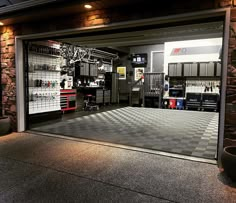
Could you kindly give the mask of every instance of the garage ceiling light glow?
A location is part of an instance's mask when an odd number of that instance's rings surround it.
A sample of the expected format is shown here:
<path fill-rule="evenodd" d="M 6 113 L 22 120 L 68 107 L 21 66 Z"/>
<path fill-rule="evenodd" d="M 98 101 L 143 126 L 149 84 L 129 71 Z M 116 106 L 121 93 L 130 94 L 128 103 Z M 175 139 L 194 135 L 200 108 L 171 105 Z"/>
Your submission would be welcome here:
<path fill-rule="evenodd" d="M 4 22 L 3 24 L 0 20 L 0 26 L 3 26 L 4 24 Z"/>
<path fill-rule="evenodd" d="M 93 7 L 89 4 L 85 4 L 84 7 L 87 9 L 91 9 Z"/>

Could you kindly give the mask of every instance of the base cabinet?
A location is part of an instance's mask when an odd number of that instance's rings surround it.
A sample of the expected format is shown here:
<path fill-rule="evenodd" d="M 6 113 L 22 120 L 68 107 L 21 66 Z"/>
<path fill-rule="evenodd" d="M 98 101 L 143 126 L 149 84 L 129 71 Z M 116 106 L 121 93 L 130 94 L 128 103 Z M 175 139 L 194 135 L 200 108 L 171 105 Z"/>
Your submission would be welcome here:
<path fill-rule="evenodd" d="M 61 110 L 64 114 L 65 111 L 73 110 L 76 110 L 76 90 L 74 89 L 70 89 L 66 90 L 60 90 L 60 100 Z"/>

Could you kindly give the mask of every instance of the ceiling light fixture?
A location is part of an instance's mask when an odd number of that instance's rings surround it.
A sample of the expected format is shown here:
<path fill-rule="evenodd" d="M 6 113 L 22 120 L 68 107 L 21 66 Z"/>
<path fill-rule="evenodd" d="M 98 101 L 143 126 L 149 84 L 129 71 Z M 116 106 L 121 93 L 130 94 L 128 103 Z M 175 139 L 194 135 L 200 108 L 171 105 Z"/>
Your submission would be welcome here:
<path fill-rule="evenodd" d="M 85 4 L 84 7 L 87 9 L 91 9 L 93 7 L 89 4 Z"/>
<path fill-rule="evenodd" d="M 1 22 L 0 21 L 0 26 L 3 26 L 5 24 Z"/>

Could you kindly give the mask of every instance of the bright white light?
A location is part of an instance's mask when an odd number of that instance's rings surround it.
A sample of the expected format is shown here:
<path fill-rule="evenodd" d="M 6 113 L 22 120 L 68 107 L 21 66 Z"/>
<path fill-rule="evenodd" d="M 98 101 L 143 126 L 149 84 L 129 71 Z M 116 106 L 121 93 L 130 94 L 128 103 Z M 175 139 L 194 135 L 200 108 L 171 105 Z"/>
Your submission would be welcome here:
<path fill-rule="evenodd" d="M 83 6 L 87 9 L 91 9 L 93 7 L 91 5 L 87 4 L 86 4 Z"/>

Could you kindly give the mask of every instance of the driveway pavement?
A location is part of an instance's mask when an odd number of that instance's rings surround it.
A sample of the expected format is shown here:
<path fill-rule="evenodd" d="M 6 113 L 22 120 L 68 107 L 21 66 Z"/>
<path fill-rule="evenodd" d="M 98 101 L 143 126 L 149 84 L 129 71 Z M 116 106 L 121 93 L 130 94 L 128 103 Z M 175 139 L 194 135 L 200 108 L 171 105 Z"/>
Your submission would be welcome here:
<path fill-rule="evenodd" d="M 200 203 L 198 202 L 215 203 L 230 203 L 236 202 L 236 185 L 231 182 L 224 175 L 220 173 L 216 165 L 180 159 L 119 147 L 86 142 L 79 140 L 60 137 L 53 137 L 31 133 L 14 133 L 9 135 L 0 137 L 0 202 L 161 202 L 165 203 L 172 202 Z"/>

